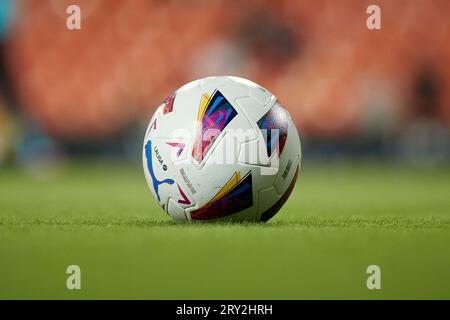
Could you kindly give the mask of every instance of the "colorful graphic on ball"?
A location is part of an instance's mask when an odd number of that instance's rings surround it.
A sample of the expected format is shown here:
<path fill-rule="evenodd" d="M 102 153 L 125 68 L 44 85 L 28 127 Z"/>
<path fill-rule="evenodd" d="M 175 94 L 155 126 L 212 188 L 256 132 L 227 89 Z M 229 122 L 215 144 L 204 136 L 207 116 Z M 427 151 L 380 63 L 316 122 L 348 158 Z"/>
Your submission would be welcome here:
<path fill-rule="evenodd" d="M 239 170 L 232 177 L 212 199 L 204 206 L 191 212 L 191 218 L 194 220 L 211 220 L 225 217 L 253 206 L 252 178 L 251 171 L 250 171 L 241 179 Z"/>
<path fill-rule="evenodd" d="M 181 153 L 183 152 L 186 145 L 184 144 L 186 143 L 174 142 L 166 142 L 166 144 L 170 145 L 170 146 L 178 149 L 177 153 L 176 154 L 177 157 L 180 157 Z"/>
<path fill-rule="evenodd" d="M 182 198 L 182 199 L 177 200 L 179 201 L 177 202 L 181 204 L 190 205 L 191 203 L 191 201 L 189 199 L 185 194 L 179 185 L 178 186 L 179 192 Z"/>
<path fill-rule="evenodd" d="M 286 111 L 282 105 L 277 101 L 266 114 L 258 121 L 258 125 L 265 139 L 266 144 L 266 148 L 268 157 L 272 155 L 277 146 L 279 146 L 279 155 L 283 150 L 287 139 L 288 125 L 288 115 Z"/>
<path fill-rule="evenodd" d="M 172 112 L 173 110 L 173 106 L 176 94 L 176 92 L 174 92 L 174 93 L 166 98 L 163 102 L 163 114 L 167 114 Z"/>
<path fill-rule="evenodd" d="M 237 112 L 220 91 L 215 90 L 211 98 L 208 93 L 203 93 L 197 119 L 198 122 L 192 156 L 198 161 L 202 161 L 205 155 L 208 151 L 216 138 L 237 114 Z"/>

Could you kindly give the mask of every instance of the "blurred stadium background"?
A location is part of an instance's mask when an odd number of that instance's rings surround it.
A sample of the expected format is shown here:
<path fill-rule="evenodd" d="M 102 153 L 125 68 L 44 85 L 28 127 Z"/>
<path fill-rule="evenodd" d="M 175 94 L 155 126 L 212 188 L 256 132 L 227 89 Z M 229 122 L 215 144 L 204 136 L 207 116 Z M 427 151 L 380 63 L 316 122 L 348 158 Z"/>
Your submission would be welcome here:
<path fill-rule="evenodd" d="M 426 165 L 449 162 L 450 153 L 450 2 L 446 0 L 352 1 L 224 1 L 178 0 L 168 1 L 132 0 L 44 0 L 36 1 L 0 0 L 0 163 L 16 163 L 30 169 L 39 164 L 55 167 L 66 159 L 88 155 L 116 157 L 139 161 L 142 136 L 148 120 L 157 105 L 176 88 L 194 79 L 212 75 L 235 75 L 251 79 L 272 91 L 291 112 L 299 129 L 307 158 L 371 157 Z M 78 4 L 82 11 L 82 29 L 69 31 L 66 27 L 66 9 L 69 4 Z M 378 4 L 382 10 L 382 30 L 367 30 L 366 25 L 368 4 Z"/>

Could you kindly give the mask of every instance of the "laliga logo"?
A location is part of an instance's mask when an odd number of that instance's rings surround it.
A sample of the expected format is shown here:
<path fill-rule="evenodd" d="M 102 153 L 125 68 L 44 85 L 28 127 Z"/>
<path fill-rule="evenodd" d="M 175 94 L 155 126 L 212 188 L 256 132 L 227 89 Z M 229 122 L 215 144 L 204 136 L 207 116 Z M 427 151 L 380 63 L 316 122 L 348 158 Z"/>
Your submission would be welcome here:
<path fill-rule="evenodd" d="M 164 171 L 167 171 L 167 165 L 164 164 L 164 161 L 161 155 L 157 146 L 153 147 L 156 158 L 157 159 L 159 163 L 162 167 Z"/>
<path fill-rule="evenodd" d="M 168 142 L 166 143 L 174 147 L 171 156 L 172 162 L 181 162 L 186 161 L 200 169 L 206 162 L 209 164 L 228 164 L 233 165 L 237 163 L 249 164 L 254 165 L 259 167 L 261 175 L 274 175 L 278 173 L 279 167 L 279 158 L 280 150 L 278 139 L 280 133 L 278 129 L 261 129 L 262 138 L 255 130 L 233 129 L 228 129 L 221 135 L 217 135 L 217 129 L 210 129 L 202 132 L 202 137 L 203 141 L 207 141 L 214 146 L 206 153 L 204 158 L 200 162 L 190 156 L 191 152 L 183 152 L 185 149 L 191 151 L 194 147 L 192 131 L 184 129 L 177 129 L 172 132 L 171 141 L 183 141 L 181 142 Z M 211 141 L 211 137 L 218 137 Z M 158 153 L 155 152 L 158 159 Z"/>

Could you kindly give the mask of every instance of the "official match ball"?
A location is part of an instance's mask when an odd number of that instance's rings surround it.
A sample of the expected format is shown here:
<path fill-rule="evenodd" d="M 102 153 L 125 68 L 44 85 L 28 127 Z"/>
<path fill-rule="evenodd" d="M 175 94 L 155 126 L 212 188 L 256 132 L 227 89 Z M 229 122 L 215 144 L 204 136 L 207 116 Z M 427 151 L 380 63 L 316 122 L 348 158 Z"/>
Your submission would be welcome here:
<path fill-rule="evenodd" d="M 268 221 L 279 211 L 293 190 L 300 169 L 301 155 L 300 139 L 295 125 L 287 111 L 272 93 L 262 87 L 248 80 L 236 77 L 225 76 L 223 77 L 209 77 L 191 82 L 178 89 L 159 106 L 150 120 L 145 136 L 143 148 L 143 163 L 146 179 L 151 192 L 162 209 L 176 221 Z"/>

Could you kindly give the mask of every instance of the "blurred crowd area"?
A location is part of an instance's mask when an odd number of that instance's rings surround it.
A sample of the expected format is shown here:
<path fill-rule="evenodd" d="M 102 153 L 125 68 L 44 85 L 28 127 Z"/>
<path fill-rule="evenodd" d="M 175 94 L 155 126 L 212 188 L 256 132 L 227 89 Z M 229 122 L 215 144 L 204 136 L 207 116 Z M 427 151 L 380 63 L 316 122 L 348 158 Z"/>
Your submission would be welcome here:
<path fill-rule="evenodd" d="M 165 97 L 186 82 L 211 75 L 235 75 L 253 80 L 272 91 L 291 113 L 300 131 L 305 152 L 312 157 L 356 155 L 397 158 L 426 163 L 446 162 L 450 157 L 450 4 L 449 0 L 347 1 L 319 0 L 294 1 L 280 0 L 263 1 L 177 0 L 168 1 L 150 0 L 0 0 L 0 158 L 15 161 L 97 153 L 138 156 L 144 128 L 152 113 Z M 81 30 L 67 30 L 66 25 L 66 7 L 76 3 L 81 9 Z M 381 9 L 381 30 L 369 30 L 366 26 L 368 4 L 377 4 Z"/>

